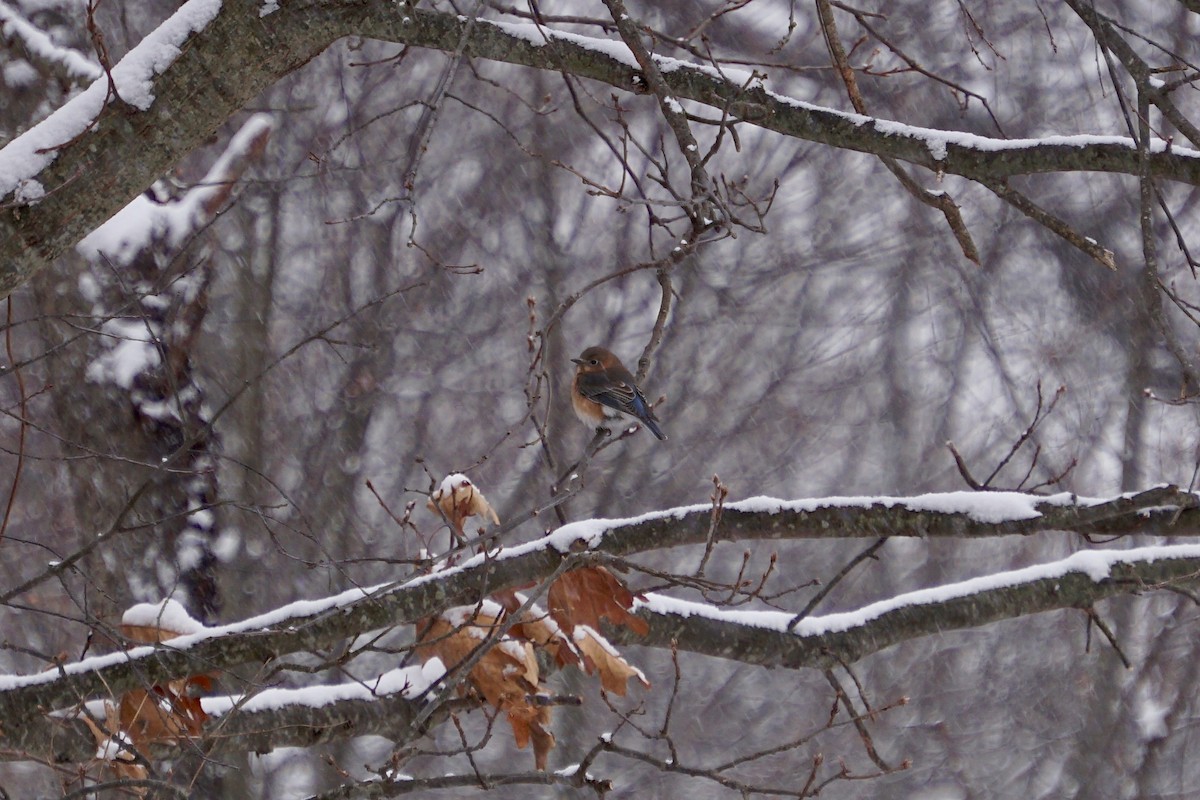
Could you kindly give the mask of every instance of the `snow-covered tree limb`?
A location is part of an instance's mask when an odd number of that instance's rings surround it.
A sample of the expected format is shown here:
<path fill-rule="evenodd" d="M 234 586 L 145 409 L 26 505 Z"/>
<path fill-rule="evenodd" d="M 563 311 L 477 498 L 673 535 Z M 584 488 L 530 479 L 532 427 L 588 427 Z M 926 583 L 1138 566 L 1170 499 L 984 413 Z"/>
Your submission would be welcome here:
<path fill-rule="evenodd" d="M 591 520 L 567 525 L 541 540 L 472 559 L 460 566 L 398 584 L 349 591 L 323 600 L 298 602 L 262 616 L 172 640 L 168 645 L 137 647 L 127 652 L 95 657 L 32 676 L 6 678 L 0 685 L 0 716 L 8 733 L 49 710 L 68 708 L 89 697 L 106 696 L 184 676 L 270 662 L 284 655 L 324 650 L 359 634 L 417 622 L 452 606 L 473 604 L 489 594 L 543 580 L 570 559 L 583 563 L 599 554 L 624 555 L 707 540 L 711 508 L 698 506 L 649 514 L 630 520 Z M 795 621 L 795 634 L 786 634 L 788 620 L 762 631 L 739 620 L 651 603 L 652 633 L 646 643 L 664 645 L 675 638 L 683 649 L 770 665 L 824 666 L 830 657 L 851 661 L 904 639 L 1058 608 L 1087 606 L 1100 599 L 1174 581 L 1192 584 L 1200 572 L 1200 552 L 1153 548 L 1142 551 L 1085 553 L 1072 560 L 899 597 L 863 611 L 836 633 L 828 617 Z M 1198 496 L 1167 487 L 1106 501 L 1079 501 L 1068 495 L 1047 498 L 1011 493 L 955 493 L 905 498 L 850 498 L 798 501 L 758 498 L 725 506 L 719 533 L 722 538 L 749 539 L 1026 534 L 1041 531 L 1195 534 L 1200 512 Z"/>
<path fill-rule="evenodd" d="M 224 754 L 251 752 L 265 753 L 283 747 L 307 747 L 326 742 L 367 735 L 385 736 L 395 742 L 413 741 L 441 722 L 450 706 L 436 712 L 425 721 L 417 721 L 424 703 L 398 693 L 366 698 L 341 699 L 319 704 L 298 702 L 239 709 L 210 717 L 205 726 L 206 737 L 203 748 L 208 757 L 219 757 Z M 92 733 L 78 716 L 58 717 L 33 716 L 20 726 L 6 730 L 0 760 L 27 760 L 31 754 L 49 761 L 83 763 L 94 755 L 96 746 Z M 154 758 L 171 758 L 196 747 L 195 743 L 184 741 L 173 744 L 154 744 Z"/>
<path fill-rule="evenodd" d="M 1120 550 L 1082 551 L 1063 560 L 899 595 L 853 611 L 802 618 L 778 611 L 730 611 L 652 593 L 639 602 L 639 612 L 651 625 L 646 638 L 617 631 L 624 643 L 681 650 L 766 667 L 824 669 L 853 662 L 906 640 L 1067 608 L 1088 608 L 1103 599 L 1170 586 L 1193 587 L 1200 585 L 1200 544 Z M 373 693 L 370 681 L 350 685 L 361 696 L 318 699 L 328 687 L 283 691 L 284 696 L 233 711 L 225 708 L 206 725 L 215 732 L 208 755 L 215 756 L 228 749 L 263 751 L 371 734 L 406 743 L 418 737 L 440 720 L 440 714 L 422 722 L 421 712 L 427 700 L 393 692 Z M 23 723 L 5 726 L 5 740 L 10 756 L 82 761 L 93 747 L 87 729 L 75 719 L 46 719 L 38 706 L 20 708 L 8 703 L 4 713 L 23 712 Z M 218 648 L 210 652 L 251 653 L 260 632 L 243 630 L 209 639 Z M 186 660 L 185 672 L 215 665 L 201 659 L 198 647 L 174 650 Z M 338 604 L 342 598 L 332 599 L 329 614 L 352 622 L 360 617 L 355 608 Z M 145 656 L 126 663 L 140 666 L 143 679 L 158 669 Z M 103 666 L 93 672 L 121 682 L 123 673 Z M 81 691 L 79 682 L 60 677 L 59 681 Z M 0 693 L 7 700 L 16 690 Z M 290 627 L 282 620 L 275 628 Z"/>
<path fill-rule="evenodd" d="M 626 643 L 667 647 L 674 641 L 680 650 L 770 667 L 825 668 L 849 664 L 900 642 L 954 630 L 974 628 L 997 621 L 1068 608 L 1082 609 L 1108 598 L 1170 586 L 1193 587 L 1200 584 L 1200 545 L 1186 545 L 1118 551 L 1082 551 L 1061 561 L 910 592 L 849 612 L 802 618 L 783 612 L 724 611 L 711 606 L 654 595 L 643 600 L 640 611 L 652 627 L 645 639 L 619 634 Z"/>
<path fill-rule="evenodd" d="M 724 505 L 717 534 L 724 539 L 795 539 L 905 537 L 952 537 L 971 538 L 1033 534 L 1051 531 L 1112 535 L 1153 532 L 1163 535 L 1194 535 L 1200 531 L 1200 495 L 1162 486 L 1133 495 L 1104 500 L 1086 500 L 1067 494 L 1045 497 L 1009 492 L 966 492 L 934 494 L 908 498 L 864 497 L 783 501 L 770 498 L 757 498 Z M 646 549 L 652 543 L 659 547 L 702 543 L 707 539 L 711 518 L 711 506 L 699 505 L 615 523 L 606 534 L 602 550 L 618 555 Z"/>
<path fill-rule="evenodd" d="M 451 606 L 473 604 L 492 592 L 528 583 L 551 574 L 563 560 L 574 556 L 551 547 L 525 548 L 517 558 L 475 559 L 468 566 L 395 585 L 355 590 L 314 602 L 303 601 L 251 619 L 172 640 L 168 645 L 142 645 L 126 652 L 94 657 L 52 671 L 7 682 L 0 691 L 0 715 L 12 723 L 48 710 L 68 707 L 87 697 L 111 694 L 166 681 L 177 676 L 210 672 L 248 663 L 264 663 L 284 655 L 321 650 L 361 633 L 415 622 Z"/>
<path fill-rule="evenodd" d="M 556 32 L 543 27 L 476 20 L 390 2 L 347 3 L 333 0 L 287 3 L 263 16 L 266 7 L 255 0 L 191 0 L 116 66 L 113 77 L 124 101 L 109 100 L 106 77 L 0 153 L 0 298 L 111 216 L 202 142 L 251 99 L 344 36 L 359 35 L 417 47 L 462 52 L 466 56 L 570 73 L 632 92 L 645 91 L 635 60 L 622 43 Z M 709 105 L 739 120 L 797 138 L 892 158 L 971 179 L 996 181 L 1016 175 L 1077 170 L 1138 175 L 1139 154 L 1132 140 L 1122 137 L 1072 136 L 1003 140 L 916 127 L 823 108 L 772 93 L 750 76 L 660 57 L 656 59 L 665 83 L 677 97 Z M 1150 173 L 1161 179 L 1200 184 L 1200 154 L 1155 141 L 1150 144 Z M 172 62 L 162 55 L 175 49 L 180 54 Z"/>

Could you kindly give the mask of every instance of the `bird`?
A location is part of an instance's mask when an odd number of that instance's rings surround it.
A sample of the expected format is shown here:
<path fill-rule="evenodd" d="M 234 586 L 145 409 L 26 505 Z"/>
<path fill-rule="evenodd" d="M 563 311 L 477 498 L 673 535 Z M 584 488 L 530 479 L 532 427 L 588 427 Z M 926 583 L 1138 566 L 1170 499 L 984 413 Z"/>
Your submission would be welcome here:
<path fill-rule="evenodd" d="M 666 440 L 667 436 L 657 424 L 657 419 L 633 376 L 616 355 L 601 346 L 592 346 L 584 350 L 579 358 L 570 359 L 577 365 L 572 387 L 572 405 L 577 417 L 587 426 L 597 428 L 607 428 L 607 423 L 620 419 L 622 414 L 630 416 L 641 422 L 660 440 Z"/>

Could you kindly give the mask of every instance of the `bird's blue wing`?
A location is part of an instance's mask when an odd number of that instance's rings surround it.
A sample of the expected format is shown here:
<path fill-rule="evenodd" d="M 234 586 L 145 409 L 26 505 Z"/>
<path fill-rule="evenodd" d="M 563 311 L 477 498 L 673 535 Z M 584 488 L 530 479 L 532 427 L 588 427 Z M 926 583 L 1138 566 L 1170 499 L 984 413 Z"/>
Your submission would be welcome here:
<path fill-rule="evenodd" d="M 635 405 L 640 398 L 643 409 L 646 405 L 635 388 L 623 382 L 614 382 L 602 375 L 585 375 L 580 378 L 578 386 L 580 393 L 589 399 L 626 414 L 638 416 Z"/>

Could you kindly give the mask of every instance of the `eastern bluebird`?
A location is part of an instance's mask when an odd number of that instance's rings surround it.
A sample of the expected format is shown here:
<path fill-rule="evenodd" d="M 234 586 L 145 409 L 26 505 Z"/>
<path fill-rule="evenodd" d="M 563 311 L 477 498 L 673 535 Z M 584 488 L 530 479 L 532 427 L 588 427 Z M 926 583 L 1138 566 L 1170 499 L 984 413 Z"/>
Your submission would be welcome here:
<path fill-rule="evenodd" d="M 579 419 L 590 427 L 607 427 L 606 423 L 619 419 L 623 413 L 642 422 L 660 440 L 668 439 L 656 423 L 657 419 L 631 374 L 615 355 L 603 347 L 593 346 L 584 350 L 580 357 L 572 360 L 577 366 L 572 386 L 572 406 Z"/>

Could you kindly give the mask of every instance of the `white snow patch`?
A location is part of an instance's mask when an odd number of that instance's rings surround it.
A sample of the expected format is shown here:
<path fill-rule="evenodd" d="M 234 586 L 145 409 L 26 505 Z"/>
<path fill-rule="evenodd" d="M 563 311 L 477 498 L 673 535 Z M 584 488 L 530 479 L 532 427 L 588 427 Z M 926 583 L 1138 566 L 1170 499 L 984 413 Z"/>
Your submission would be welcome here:
<path fill-rule="evenodd" d="M 94 259 L 101 255 L 118 264 L 126 264 L 155 238 L 162 238 L 170 249 L 177 248 L 196 231 L 197 221 L 205 216 L 204 208 L 213 196 L 227 188 L 219 182 L 228 174 L 230 161 L 242 154 L 263 130 L 273 128 L 274 123 L 270 114 L 258 113 L 249 118 L 230 141 L 223 154 L 214 163 L 200 183 L 176 202 L 160 204 L 141 194 L 81 240 L 75 249 L 85 258 Z"/>
<path fill-rule="evenodd" d="M 131 388 L 137 375 L 158 365 L 161 357 L 146 322 L 138 319 L 112 319 L 103 324 L 101 330 L 115 341 L 111 347 L 89 364 L 85 372 L 86 380 L 95 383 L 114 383 L 125 389 Z"/>
<path fill-rule="evenodd" d="M 780 511 L 807 512 L 830 508 L 869 508 L 877 505 L 887 508 L 903 508 L 916 512 L 929 512 L 949 514 L 963 514 L 977 522 L 989 524 L 1032 519 L 1042 516 L 1036 507 L 1040 505 L 1064 506 L 1076 503 L 1087 505 L 1108 501 L 1080 497 L 1067 493 L 1045 496 L 1039 496 L 1013 492 L 963 492 L 934 493 L 908 497 L 882 496 L 839 496 L 788 501 L 770 497 L 754 497 L 741 501 L 726 504 L 724 508 L 748 512 L 776 513 Z"/>
<path fill-rule="evenodd" d="M 0 31 L 14 35 L 22 41 L 29 53 L 47 61 L 60 63 L 72 78 L 86 80 L 95 80 L 103 75 L 100 66 L 77 51 L 56 44 L 49 35 L 20 16 L 12 7 L 5 3 L 0 3 Z M 23 63 L 33 69 L 28 63 L 22 60 L 14 63 Z M 5 72 L 5 79 L 10 78 L 7 68 Z M 34 69 L 34 81 L 37 77 L 37 73 Z M 10 87 L 20 84 L 10 83 Z"/>
<path fill-rule="evenodd" d="M 122 733 L 117 733 L 100 742 L 94 758 L 104 761 L 125 760 L 133 760 L 136 749 L 130 739 Z"/>
<path fill-rule="evenodd" d="M 476 25 L 491 25 L 509 35 L 538 47 L 545 46 L 548 41 L 561 41 L 571 43 L 583 48 L 605 55 L 627 66 L 637 69 L 640 67 L 632 53 L 624 43 L 614 40 L 602 39 L 554 30 L 531 23 L 521 23 L 476 19 Z"/>
<path fill-rule="evenodd" d="M 188 515 L 188 521 L 191 526 L 204 531 L 211 531 L 215 526 L 215 517 L 211 509 L 201 509 Z"/>
<path fill-rule="evenodd" d="M 202 709 L 211 716 L 219 716 L 236 709 L 247 712 L 269 711 L 287 707 L 303 706 L 319 708 L 344 700 L 369 700 L 395 694 L 410 698 L 419 696 L 444 676 L 445 670 L 440 660 L 433 658 L 427 664 L 394 669 L 371 678 L 355 682 L 294 688 L 269 688 L 249 696 L 206 697 L 201 699 Z"/>
<path fill-rule="evenodd" d="M 55 160 L 58 148 L 87 129 L 101 112 L 108 98 L 108 77 L 95 77 L 100 74 L 98 67 L 90 66 L 87 77 L 95 79 L 91 85 L 41 122 L 6 145 L 0 152 L 0 198 L 10 195 L 22 180 L 33 178 Z M 112 68 L 112 77 L 123 100 L 144 111 L 153 103 L 153 80 L 177 59 L 186 40 L 209 24 L 221 10 L 221 0 L 188 0 L 170 17 L 146 37 Z M 15 23 L 11 14 L 2 19 L 6 27 Z M 56 51 L 64 51 L 55 45 Z"/>
<path fill-rule="evenodd" d="M 330 597 L 297 601 L 235 623 L 210 628 L 171 640 L 171 648 L 184 650 L 200 642 L 231 634 L 267 629 L 337 611 L 373 596 L 408 588 L 493 561 L 551 547 L 567 552 L 576 541 L 592 547 L 613 527 L 655 519 L 670 519 L 710 509 L 708 503 L 659 511 L 624 520 L 587 520 L 566 525 L 542 539 L 487 554 L 478 554 L 456 566 L 404 581 L 352 589 Z M 1059 577 L 1074 572 L 1086 574 L 1096 581 L 1106 578 L 1115 564 L 1166 559 L 1200 558 L 1200 545 L 1167 545 L 1118 551 L 1102 550 L 1080 552 L 1060 561 L 976 578 L 963 582 L 910 592 L 866 606 L 856 611 L 805 618 L 792 631 L 799 636 L 849 629 L 900 607 L 939 602 L 987 590 L 1036 580 Z M 1086 505 L 1105 502 L 1060 495 L 1047 498 L 999 493 L 955 493 L 911 498 L 864 497 L 856 498 L 825 498 L 791 501 L 762 497 L 725 505 L 727 509 L 760 510 L 838 506 L 869 506 L 876 503 L 909 504 L 916 507 L 952 509 L 977 515 L 982 519 L 1023 519 L 1038 514 L 1029 503 L 1080 503 Z M 685 615 L 696 614 L 743 624 L 785 630 L 794 615 L 784 612 L 728 611 L 653 594 L 636 603 L 660 612 Z M 152 656 L 158 647 L 144 646 L 122 652 L 96 656 L 62 666 L 61 673 L 79 674 Z M 0 691 L 57 681 L 60 670 L 28 675 L 0 675 Z"/>
<path fill-rule="evenodd" d="M 1170 711 L 1170 706 L 1161 702 L 1151 695 L 1149 687 L 1142 685 L 1139 689 L 1135 700 L 1136 706 L 1135 712 L 1137 724 L 1142 741 L 1147 742 L 1164 738 L 1169 734 L 1169 727 L 1167 723 L 1167 717 Z"/>
<path fill-rule="evenodd" d="M 839 117 L 855 125 L 871 125 L 882 134 L 923 140 L 933 158 L 943 161 L 950 145 L 983 151 L 1021 150 L 1040 145 L 1085 147 L 1111 143 L 1136 151 L 1137 146 L 1130 137 L 1083 134 L 1019 139 L 998 139 L 960 132 L 925 128 L 832 109 L 812 104 L 767 90 L 752 71 L 726 68 L 720 71 L 710 66 L 656 55 L 654 59 L 661 72 L 667 73 L 679 70 L 687 70 L 761 90 L 775 101 L 802 110 Z M 489 25 L 540 48 L 550 41 L 563 41 L 606 56 L 628 67 L 639 69 L 636 59 L 622 42 L 557 31 L 534 24 L 477 20 L 477 25 Z M 1174 146 L 1161 138 L 1150 141 L 1150 152 L 1164 152 L 1169 148 L 1174 154 L 1192 158 L 1200 158 L 1200 151 Z"/>
<path fill-rule="evenodd" d="M 34 66 L 23 59 L 16 59 L 7 63 L 3 67 L 3 83 L 10 88 L 19 89 L 33 86 L 38 80 L 40 75 Z"/>
<path fill-rule="evenodd" d="M 184 650 L 204 641 L 236 633 L 261 630 L 280 625 L 290 619 L 308 618 L 352 604 L 383 590 L 395 588 L 397 584 L 389 583 L 372 587 L 351 589 L 336 595 L 315 600 L 299 600 L 259 615 L 226 625 L 211 627 L 171 640 L 170 645 L 173 649 Z M 147 645 L 132 648 L 127 651 L 95 656 L 64 665 L 60 669 L 22 676 L 0 674 L 0 691 L 52 682 L 62 674 L 80 674 L 153 656 L 159 647 Z"/>
<path fill-rule="evenodd" d="M 182 604 L 172 599 L 166 599 L 157 603 L 146 603 L 134 605 L 125 611 L 120 622 L 124 625 L 147 627 L 156 627 L 182 635 L 195 634 L 206 630 L 205 626 L 190 616 Z"/>
<path fill-rule="evenodd" d="M 885 614 L 906 607 L 936 604 L 996 589 L 1021 585 L 1040 580 L 1058 578 L 1073 573 L 1082 573 L 1097 582 L 1108 578 L 1114 565 L 1143 561 L 1150 562 L 1166 559 L 1200 558 L 1200 544 L 1144 547 L 1127 550 L 1099 550 L 1078 552 L 1062 560 L 983 576 L 960 582 L 908 592 L 863 607 L 854 611 L 807 617 L 799 621 L 791 631 L 798 636 L 812 636 L 849 630 L 863 625 Z M 657 594 L 648 594 L 642 599 L 635 600 L 634 608 L 646 607 L 658 613 L 685 616 L 697 615 L 743 625 L 785 631 L 794 617 L 792 613 L 776 611 L 726 611 L 704 604 L 680 600 Z"/>
<path fill-rule="evenodd" d="M 35 179 L 23 179 L 18 184 L 14 193 L 14 203 L 21 205 L 32 205 L 44 198 L 46 193 L 43 185 Z"/>

